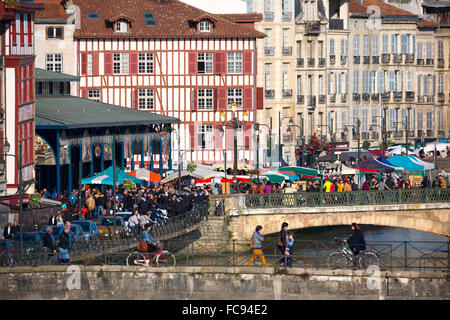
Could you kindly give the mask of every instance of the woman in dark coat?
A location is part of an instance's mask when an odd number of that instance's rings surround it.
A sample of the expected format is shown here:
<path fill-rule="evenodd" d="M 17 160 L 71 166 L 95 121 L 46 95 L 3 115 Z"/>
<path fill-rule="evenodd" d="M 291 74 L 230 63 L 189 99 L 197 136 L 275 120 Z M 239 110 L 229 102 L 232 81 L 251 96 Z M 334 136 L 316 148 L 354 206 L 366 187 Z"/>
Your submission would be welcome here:
<path fill-rule="evenodd" d="M 352 227 L 353 233 L 351 237 L 346 240 L 345 240 L 349 245 L 350 248 L 355 255 L 356 257 L 360 252 L 362 250 L 366 250 L 366 243 L 363 235 L 358 224 L 354 223 L 352 223 Z"/>

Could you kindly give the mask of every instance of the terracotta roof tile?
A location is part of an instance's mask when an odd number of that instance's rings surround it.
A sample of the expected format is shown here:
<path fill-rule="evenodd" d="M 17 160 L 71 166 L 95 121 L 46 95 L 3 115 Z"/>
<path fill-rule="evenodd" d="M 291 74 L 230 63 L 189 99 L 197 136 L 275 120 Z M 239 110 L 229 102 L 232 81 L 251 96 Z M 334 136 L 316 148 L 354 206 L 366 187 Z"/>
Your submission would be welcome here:
<path fill-rule="evenodd" d="M 66 13 L 64 6 L 64 0 L 35 0 L 35 3 L 41 3 L 45 5 L 44 10 L 37 11 L 35 15 L 36 20 L 37 19 L 66 19 L 70 16 Z"/>
<path fill-rule="evenodd" d="M 365 13 L 370 14 L 375 13 L 374 9 L 368 7 L 374 6 L 378 6 L 380 9 L 380 14 L 383 16 L 412 16 L 410 17 L 416 16 L 414 14 L 396 7 L 388 4 L 380 0 L 359 0 L 361 1 L 350 0 L 350 3 L 349 7 L 350 13 Z"/>
<path fill-rule="evenodd" d="M 81 29 L 75 32 L 75 38 L 149 38 L 153 39 L 176 38 L 245 38 L 250 39 L 266 37 L 263 33 L 257 31 L 253 28 L 233 22 L 218 15 L 211 14 L 197 8 L 188 5 L 177 0 L 116 0 L 112 1 L 98 0 L 73 0 L 74 4 L 79 6 L 82 13 L 81 20 Z M 117 16 L 122 13 L 136 21 L 131 23 L 131 28 L 130 32 L 122 34 L 114 33 L 113 28 L 104 22 L 109 18 Z M 214 25 L 214 30 L 210 33 L 198 33 L 193 20 L 203 15 L 209 15 L 217 20 Z M 144 12 L 152 12 L 157 25 L 147 26 L 144 17 Z M 87 13 L 98 13 L 99 19 L 87 19 Z"/>
<path fill-rule="evenodd" d="M 260 13 L 244 13 L 240 14 L 217 14 L 215 15 L 231 21 L 234 22 L 261 22 L 263 19 L 263 15 Z"/>
<path fill-rule="evenodd" d="M 433 27 L 438 26 L 438 24 L 431 21 L 426 20 L 424 19 L 420 19 L 418 23 L 420 27 L 421 26 L 426 27 L 430 26 Z"/>

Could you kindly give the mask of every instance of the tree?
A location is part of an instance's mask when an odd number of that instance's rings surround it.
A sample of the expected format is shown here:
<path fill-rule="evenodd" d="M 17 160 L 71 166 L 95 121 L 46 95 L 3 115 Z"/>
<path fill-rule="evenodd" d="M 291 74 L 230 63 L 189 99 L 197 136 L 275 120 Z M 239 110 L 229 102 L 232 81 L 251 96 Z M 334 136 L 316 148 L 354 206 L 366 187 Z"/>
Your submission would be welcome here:
<path fill-rule="evenodd" d="M 188 163 L 187 167 L 187 171 L 190 172 L 191 172 L 195 171 L 197 167 L 195 163 L 193 162 L 189 162 L 191 163 Z"/>

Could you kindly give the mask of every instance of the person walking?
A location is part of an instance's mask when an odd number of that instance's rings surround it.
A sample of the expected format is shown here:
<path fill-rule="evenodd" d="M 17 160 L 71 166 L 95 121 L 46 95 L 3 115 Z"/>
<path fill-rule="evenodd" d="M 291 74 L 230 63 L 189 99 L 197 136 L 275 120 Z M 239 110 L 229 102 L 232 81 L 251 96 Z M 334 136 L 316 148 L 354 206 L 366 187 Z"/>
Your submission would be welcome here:
<path fill-rule="evenodd" d="M 66 224 L 64 227 L 62 234 L 60 235 L 58 249 L 59 255 L 59 259 L 61 263 L 65 264 L 69 263 L 70 257 L 69 252 L 69 248 L 70 250 L 72 245 L 71 241 L 70 230 L 70 225 Z"/>
<path fill-rule="evenodd" d="M 15 220 L 14 219 L 13 224 L 11 227 L 11 231 L 12 237 L 15 235 L 20 233 L 20 227 L 17 222 L 17 220 Z"/>
<path fill-rule="evenodd" d="M 87 212 L 86 218 L 87 220 L 92 219 L 94 218 L 95 202 L 95 200 L 92 194 L 89 194 L 89 195 L 86 201 L 86 205 L 88 213 Z"/>
<path fill-rule="evenodd" d="M 293 260 L 292 255 L 293 257 L 294 243 L 294 237 L 292 233 L 290 231 L 288 234 L 288 240 L 289 238 L 288 244 L 288 248 L 289 256 L 287 259 L 287 266 L 290 268 L 292 268 Z"/>
<path fill-rule="evenodd" d="M 52 263 L 50 264 L 55 265 L 56 260 L 55 257 L 56 249 L 55 242 L 54 238 L 52 234 L 53 229 L 52 226 L 47 226 L 46 231 L 46 232 L 42 238 L 43 242 L 43 252 L 41 264 L 46 264 L 48 261 L 50 257 Z"/>
<path fill-rule="evenodd" d="M 252 236 L 251 242 L 252 256 L 249 261 L 248 263 L 248 267 L 250 267 L 253 261 L 255 260 L 256 256 L 260 257 L 262 264 L 267 268 L 267 264 L 264 256 L 262 250 L 262 245 L 264 238 L 262 234 L 262 226 L 258 225 L 255 230 Z"/>
<path fill-rule="evenodd" d="M 8 223 L 6 227 L 4 229 L 3 235 L 4 239 L 11 239 L 13 236 L 12 229 L 13 231 L 12 226 L 12 224 L 10 223 Z"/>
<path fill-rule="evenodd" d="M 278 264 L 283 264 L 285 268 L 287 265 L 287 258 L 285 257 L 289 256 L 288 247 L 288 240 L 289 242 L 288 235 L 288 224 L 287 222 L 283 222 L 281 227 L 281 231 L 279 233 L 277 241 L 277 245 L 280 251 L 283 256 L 278 262 Z"/>

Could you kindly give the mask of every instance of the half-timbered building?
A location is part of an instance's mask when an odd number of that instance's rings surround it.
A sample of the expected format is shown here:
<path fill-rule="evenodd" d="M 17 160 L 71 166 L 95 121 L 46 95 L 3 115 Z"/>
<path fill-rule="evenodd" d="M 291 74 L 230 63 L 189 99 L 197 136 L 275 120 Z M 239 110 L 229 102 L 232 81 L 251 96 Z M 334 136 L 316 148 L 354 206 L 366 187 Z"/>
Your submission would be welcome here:
<path fill-rule="evenodd" d="M 253 28 L 253 24 L 261 19 L 260 14 L 228 15 L 213 15 L 176 0 L 73 0 L 74 5 L 80 8 L 80 27 L 74 34 L 78 55 L 77 63 L 80 78 L 79 96 L 120 106 L 158 113 L 180 119 L 179 135 L 184 160 L 200 163 L 223 163 L 225 149 L 229 160 L 233 159 L 233 127 L 223 125 L 233 117 L 232 104 L 236 103 L 236 115 L 241 124 L 237 129 L 239 161 L 253 161 L 253 129 L 257 107 L 262 108 L 262 90 L 256 89 L 256 39 L 265 36 Z M 173 139 L 174 159 L 177 163 L 177 135 Z M 150 162 L 149 156 L 145 156 L 145 163 Z M 159 159 L 155 156 L 154 162 L 158 163 Z"/>

